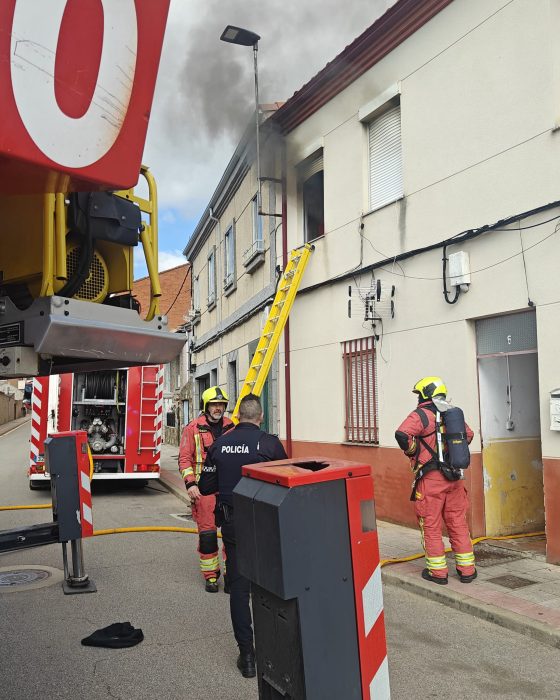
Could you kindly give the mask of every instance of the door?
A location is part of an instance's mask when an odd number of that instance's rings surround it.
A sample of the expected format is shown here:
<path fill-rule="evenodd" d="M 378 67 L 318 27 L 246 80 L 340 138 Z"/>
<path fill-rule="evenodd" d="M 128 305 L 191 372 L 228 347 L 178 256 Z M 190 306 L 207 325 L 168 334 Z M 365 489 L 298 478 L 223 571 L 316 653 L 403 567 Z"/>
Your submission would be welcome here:
<path fill-rule="evenodd" d="M 503 535 L 536 531 L 544 528 L 544 499 L 538 380 L 538 357 L 536 345 L 536 325 L 534 313 L 524 313 L 477 321 L 478 367 L 486 528 L 486 535 Z"/>

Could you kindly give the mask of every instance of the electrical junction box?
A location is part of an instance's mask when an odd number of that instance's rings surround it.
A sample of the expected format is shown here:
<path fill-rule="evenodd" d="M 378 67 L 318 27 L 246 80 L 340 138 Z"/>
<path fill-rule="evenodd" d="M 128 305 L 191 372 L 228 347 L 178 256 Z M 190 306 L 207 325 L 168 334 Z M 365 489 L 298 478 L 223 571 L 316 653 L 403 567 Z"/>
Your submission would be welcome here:
<path fill-rule="evenodd" d="M 23 346 L 12 346 L 10 347 L 0 347 L 0 377 L 12 377 L 33 376 L 38 373 L 38 356 L 32 348 Z"/>
<path fill-rule="evenodd" d="M 556 431 L 560 431 L 560 388 L 550 391 L 550 429 Z"/>
<path fill-rule="evenodd" d="M 448 255 L 448 273 L 451 286 L 469 285 L 471 283 L 470 262 L 468 252 L 462 251 L 461 251 Z"/>

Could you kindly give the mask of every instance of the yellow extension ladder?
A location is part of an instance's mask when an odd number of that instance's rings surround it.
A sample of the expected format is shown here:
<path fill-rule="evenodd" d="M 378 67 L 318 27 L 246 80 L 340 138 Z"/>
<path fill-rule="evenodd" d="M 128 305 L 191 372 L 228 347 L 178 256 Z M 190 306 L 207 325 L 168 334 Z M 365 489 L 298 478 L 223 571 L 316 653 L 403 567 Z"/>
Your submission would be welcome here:
<path fill-rule="evenodd" d="M 249 393 L 260 395 L 267 377 L 284 328 L 297 293 L 303 273 L 308 262 L 309 257 L 314 248 L 311 244 L 305 244 L 304 246 L 291 251 L 290 258 L 282 275 L 268 316 L 232 415 L 232 420 L 237 423 L 240 400 Z"/>

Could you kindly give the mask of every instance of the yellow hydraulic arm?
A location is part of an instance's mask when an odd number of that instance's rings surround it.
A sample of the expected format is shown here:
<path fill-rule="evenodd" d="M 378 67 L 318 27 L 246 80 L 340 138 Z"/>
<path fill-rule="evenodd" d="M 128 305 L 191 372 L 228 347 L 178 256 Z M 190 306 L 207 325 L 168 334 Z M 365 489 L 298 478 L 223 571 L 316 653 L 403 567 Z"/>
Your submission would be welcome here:
<path fill-rule="evenodd" d="M 241 399 L 249 393 L 260 395 L 269 372 L 272 361 L 299 287 L 302 276 L 313 248 L 312 244 L 305 244 L 304 246 L 293 250 L 279 283 L 278 288 L 262 333 L 231 418 L 236 424 L 238 420 L 238 410 Z"/>

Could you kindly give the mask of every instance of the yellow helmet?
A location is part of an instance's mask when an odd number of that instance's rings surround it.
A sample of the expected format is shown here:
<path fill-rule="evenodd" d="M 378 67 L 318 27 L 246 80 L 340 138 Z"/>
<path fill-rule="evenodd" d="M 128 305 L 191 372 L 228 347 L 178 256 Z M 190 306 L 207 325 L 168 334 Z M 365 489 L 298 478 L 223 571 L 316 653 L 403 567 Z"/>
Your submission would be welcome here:
<path fill-rule="evenodd" d="M 201 407 L 204 412 L 206 412 L 207 404 L 210 403 L 223 403 L 227 406 L 229 400 L 227 394 L 218 386 L 214 386 L 207 389 L 202 393 L 201 398 Z"/>
<path fill-rule="evenodd" d="M 428 377 L 424 377 L 415 384 L 412 391 L 426 400 L 430 400 L 435 396 L 441 396 L 445 397 L 447 393 L 447 389 L 446 386 L 441 378 L 436 376 L 432 376 Z"/>

